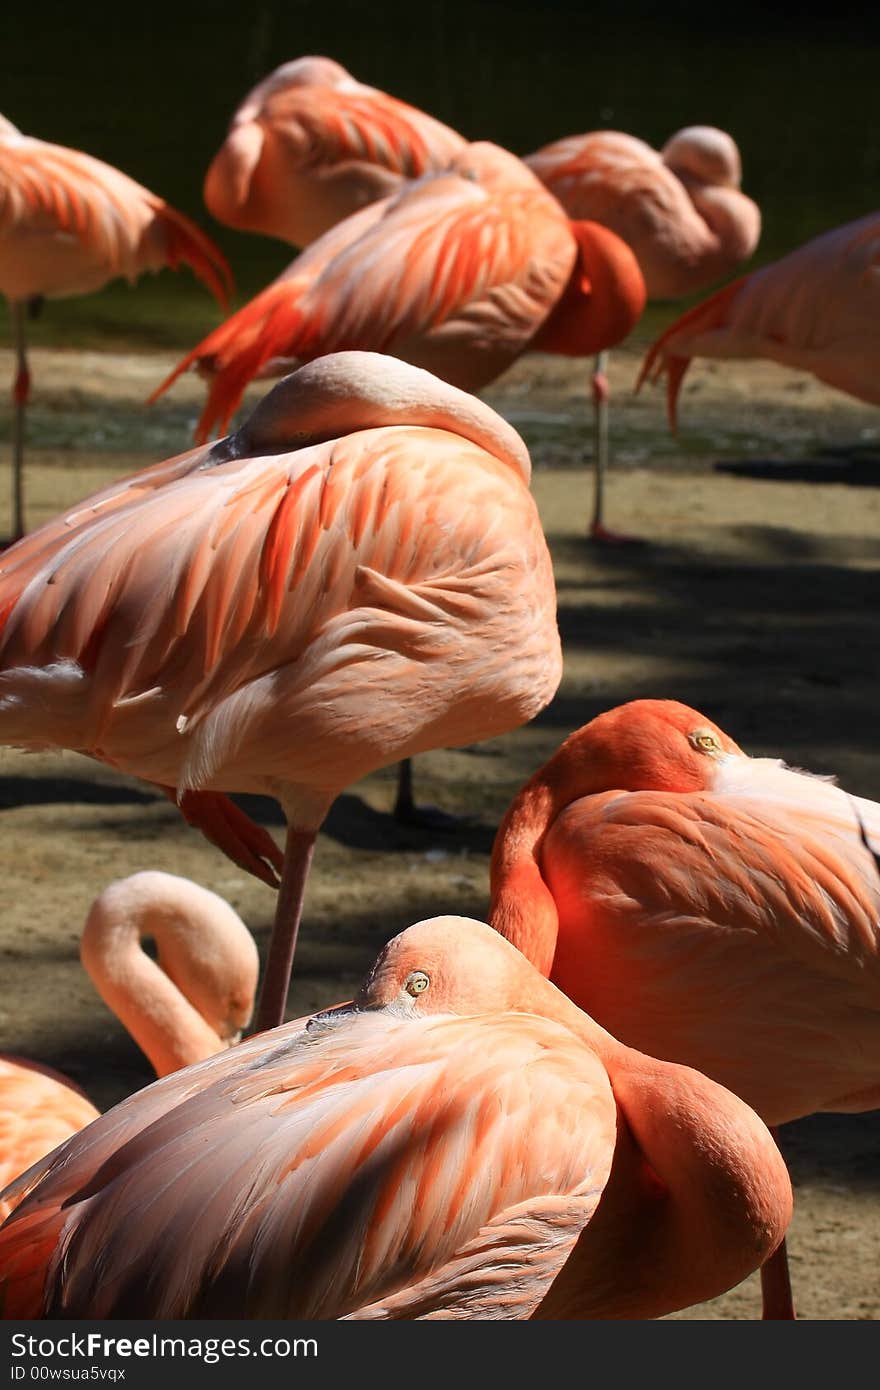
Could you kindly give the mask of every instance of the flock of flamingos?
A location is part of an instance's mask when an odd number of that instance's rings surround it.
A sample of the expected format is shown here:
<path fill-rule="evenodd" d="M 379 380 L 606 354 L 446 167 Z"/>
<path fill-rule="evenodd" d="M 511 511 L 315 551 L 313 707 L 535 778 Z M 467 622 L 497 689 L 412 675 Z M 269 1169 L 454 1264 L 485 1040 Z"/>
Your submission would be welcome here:
<path fill-rule="evenodd" d="M 575 730 L 515 796 L 494 839 L 487 921 L 429 916 L 387 944 L 354 999 L 306 1020 L 282 1022 L 313 844 L 334 798 L 371 770 L 401 764 L 400 815 L 416 816 L 408 760 L 429 748 L 467 745 L 522 726 L 552 701 L 563 671 L 553 572 L 520 435 L 474 393 L 531 350 L 594 358 L 597 484 L 593 539 L 613 542 L 600 508 L 607 408 L 604 355 L 633 330 L 648 298 L 681 298 L 725 278 L 756 249 L 761 215 L 742 191 L 736 144 L 714 127 L 682 129 L 661 151 L 610 130 L 560 140 L 522 160 L 357 81 L 327 57 L 284 64 L 244 100 L 205 179 L 205 204 L 219 221 L 305 247 L 282 275 L 190 352 L 156 394 L 193 367 L 208 381 L 196 448 L 118 482 L 26 535 L 22 457 L 29 382 L 24 333 L 30 300 L 94 290 L 111 278 L 186 263 L 225 306 L 232 277 L 207 236 L 160 198 L 93 157 L 31 138 L 0 118 L 0 288 L 9 300 L 18 361 L 14 390 L 15 542 L 0 555 L 0 742 L 23 748 L 71 748 L 162 788 L 190 822 L 239 864 L 279 889 L 253 1034 L 247 1037 L 259 966 L 252 936 L 230 907 L 203 888 L 154 870 L 111 884 L 92 906 L 82 940 L 82 963 L 162 1078 L 101 1116 L 64 1078 L 17 1057 L 0 1059 L 0 1311 L 6 1318 L 655 1318 L 717 1296 L 761 1267 L 765 1318 L 795 1316 L 784 1252 L 793 1194 L 771 1127 L 820 1110 L 856 1112 L 880 1106 L 880 806 L 772 759 L 752 759 L 701 713 L 670 700 L 633 700 Z M 872 213 L 725 287 L 677 320 L 650 349 L 642 376 L 667 376 L 670 413 L 692 356 L 762 356 L 809 371 L 833 386 L 880 405 L 880 213 Z M 248 791 L 276 797 L 288 823 L 284 851 L 228 797 Z M 225 438 L 250 381 L 284 377 Z"/>

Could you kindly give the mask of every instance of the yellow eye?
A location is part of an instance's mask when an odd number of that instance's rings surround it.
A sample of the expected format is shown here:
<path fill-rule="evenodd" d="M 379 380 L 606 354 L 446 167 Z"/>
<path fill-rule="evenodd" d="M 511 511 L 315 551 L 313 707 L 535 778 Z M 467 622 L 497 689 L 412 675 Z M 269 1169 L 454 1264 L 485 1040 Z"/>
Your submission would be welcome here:
<path fill-rule="evenodd" d="M 405 984 L 405 988 L 408 993 L 413 996 L 417 996 L 426 990 L 429 986 L 429 978 L 424 972 L 416 971 L 409 976 Z"/>
<path fill-rule="evenodd" d="M 707 731 L 699 731 L 694 733 L 690 736 L 690 740 L 695 748 L 707 752 L 721 752 L 722 750 L 719 741 L 715 735 Z"/>

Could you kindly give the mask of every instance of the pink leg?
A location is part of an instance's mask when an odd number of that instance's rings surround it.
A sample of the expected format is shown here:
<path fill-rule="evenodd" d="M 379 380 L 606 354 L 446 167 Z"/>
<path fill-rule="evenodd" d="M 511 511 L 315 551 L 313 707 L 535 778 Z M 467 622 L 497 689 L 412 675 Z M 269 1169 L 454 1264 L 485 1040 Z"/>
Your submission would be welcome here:
<path fill-rule="evenodd" d="M 283 1023 L 307 879 L 316 837 L 314 831 L 302 831 L 288 827 L 281 880 L 268 956 L 253 1033 L 259 1033 Z"/>
<path fill-rule="evenodd" d="M 796 1316 L 793 1300 L 787 1256 L 786 1243 L 784 1239 L 761 1268 L 762 1308 L 762 1320 L 795 1320 Z M 778 1145 L 778 1131 L 772 1127 L 771 1132 Z"/>
<path fill-rule="evenodd" d="M 14 301 L 10 306 L 14 332 L 17 368 L 13 389 L 14 410 L 13 417 L 13 488 L 12 511 L 12 540 L 20 539 L 24 534 L 23 467 L 25 415 L 27 401 L 29 397 L 31 379 L 26 357 L 24 308 L 24 302 Z"/>
<path fill-rule="evenodd" d="M 608 461 L 608 419 L 610 391 L 606 373 L 608 357 L 607 350 L 597 354 L 591 383 L 594 414 L 594 505 L 593 516 L 589 529 L 590 539 L 597 543 L 613 545 L 636 543 L 636 538 L 607 529 L 603 521 L 605 479 Z"/>

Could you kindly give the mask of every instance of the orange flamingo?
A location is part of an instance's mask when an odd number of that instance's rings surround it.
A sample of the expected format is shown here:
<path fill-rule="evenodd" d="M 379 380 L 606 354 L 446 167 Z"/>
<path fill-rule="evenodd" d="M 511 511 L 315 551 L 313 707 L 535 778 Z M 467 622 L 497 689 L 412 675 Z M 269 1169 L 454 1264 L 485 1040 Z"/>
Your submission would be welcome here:
<path fill-rule="evenodd" d="M 572 222 L 521 161 L 490 143 L 468 145 L 445 172 L 426 176 L 397 195 L 371 204 L 325 233 L 275 281 L 192 350 L 154 394 L 153 400 L 192 366 L 212 376 L 208 398 L 198 427 L 200 440 L 227 426 L 249 380 L 334 351 L 357 347 L 385 352 L 425 367 L 459 387 L 475 392 L 490 383 L 528 349 L 582 357 L 622 341 L 638 321 L 645 303 L 644 282 L 632 251 L 612 232 L 591 222 Z"/>
<path fill-rule="evenodd" d="M 649 299 L 667 299 L 692 295 L 726 275 L 752 255 L 759 240 L 762 220 L 757 205 L 741 191 L 741 158 L 732 136 L 712 126 L 691 126 L 676 132 L 659 153 L 640 139 L 618 132 L 604 130 L 560 139 L 524 159 L 572 218 L 594 220 L 612 229 L 633 249 L 643 273 Z M 608 414 L 607 353 L 598 356 L 593 380 L 597 482 L 592 531 L 602 537 L 603 485 L 608 458 Z"/>
<path fill-rule="evenodd" d="M 811 240 L 779 260 L 736 281 L 677 319 L 649 349 L 637 383 L 667 377 L 667 402 L 671 429 L 677 429 L 677 398 L 692 357 L 729 358 L 761 358 L 809 372 L 824 383 L 871 404 L 880 404 L 880 211 L 868 215 Z"/>
<path fill-rule="evenodd" d="M 81 937 L 81 959 L 97 990 L 147 1056 L 159 1077 L 209 1056 L 237 1041 L 252 1015 L 259 961 L 253 937 L 233 909 L 219 896 L 186 879 L 158 871 L 143 871 L 108 885 L 92 903 Z M 67 1079 L 46 1067 L 16 1057 L 0 1056 L 0 1189 L 100 1114 L 86 1096 Z M 144 938 L 156 942 L 158 961 L 151 959 L 140 946 Z M 0 1221 L 11 1206 L 0 1198 Z"/>
<path fill-rule="evenodd" d="M 133 475 L 17 543 L 0 562 L 0 740 L 21 746 L 71 747 L 161 786 L 183 801 L 185 813 L 242 865 L 274 882 L 275 842 L 241 815 L 232 822 L 225 791 L 262 792 L 279 800 L 289 823 L 278 904 L 258 1019 L 259 1029 L 281 1022 L 310 858 L 317 831 L 338 792 L 368 772 L 430 747 L 465 745 L 520 726 L 550 702 L 561 676 L 552 563 L 529 486 L 529 456 L 520 436 L 485 404 L 407 364 L 374 354 L 344 352 L 305 366 L 274 388 L 235 435 Z"/>
<path fill-rule="evenodd" d="M 74 1134 L 99 1116 L 99 1112 L 82 1092 L 58 1072 L 26 1059 L 0 1053 L 0 1194 L 18 1176 Z M 0 1195 L 0 1222 L 8 1215 L 15 1203 L 13 1198 Z"/>
<path fill-rule="evenodd" d="M 204 184 L 204 201 L 215 218 L 233 228 L 271 235 L 300 248 L 308 245 L 332 226 L 360 208 L 398 190 L 406 182 L 447 166 L 466 145 L 464 138 L 429 115 L 381 91 L 356 81 L 340 64 L 326 57 L 308 56 L 283 64 L 250 92 L 234 114 L 226 140 L 209 167 Z"/>
<path fill-rule="evenodd" d="M 788 1173 L 769 1132 L 743 1101 L 694 1071 L 633 1052 L 596 1025 L 484 923 L 443 917 L 412 926 L 387 945 L 353 1004 L 280 1028 L 141 1091 L 93 1124 L 11 1190 L 20 1203 L 0 1231 L 0 1305 L 6 1318 L 56 1317 L 406 1319 L 647 1318 L 701 1301 L 738 1284 L 780 1242 L 791 1216 Z"/>
<path fill-rule="evenodd" d="M 491 923 L 571 998 L 629 1046 L 697 1068 L 737 1093 L 773 1127 L 818 1110 L 856 1112 L 880 1106 L 880 877 L 861 830 L 880 844 L 880 805 L 853 797 L 827 780 L 791 770 L 777 760 L 748 758 L 716 725 L 694 710 L 672 701 L 636 700 L 604 714 L 570 736 L 514 798 L 497 833 L 491 864 Z M 765 1299 L 783 1310 L 785 1273 L 773 1267 L 766 1276 Z"/>
<path fill-rule="evenodd" d="M 23 466 L 25 410 L 30 387 L 25 341 L 25 308 L 44 297 L 80 295 L 97 290 L 110 280 L 121 276 L 133 281 L 145 271 L 188 264 L 225 309 L 232 281 L 225 258 L 202 231 L 169 204 L 110 165 L 81 152 L 24 135 L 0 115 L 0 292 L 9 300 L 18 365 L 13 391 L 13 528 L 16 539 L 24 533 Z"/>

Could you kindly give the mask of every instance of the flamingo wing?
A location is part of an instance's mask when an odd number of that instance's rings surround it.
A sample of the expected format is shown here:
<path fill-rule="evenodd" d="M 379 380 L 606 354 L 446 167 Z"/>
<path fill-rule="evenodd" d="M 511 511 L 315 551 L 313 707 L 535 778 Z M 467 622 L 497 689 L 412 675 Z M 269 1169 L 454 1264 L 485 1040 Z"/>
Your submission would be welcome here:
<path fill-rule="evenodd" d="M 880 845 L 880 806 L 848 797 L 840 788 L 769 761 L 730 757 L 723 765 L 712 793 L 610 792 L 573 802 L 554 823 L 542 849 L 542 872 L 558 908 L 560 933 L 551 977 L 612 1032 L 634 1047 L 695 1066 L 748 1100 L 770 1124 L 821 1108 L 850 1108 L 847 1099 L 878 1087 L 877 1051 L 880 1027 L 880 877 L 859 825 Z"/>
<path fill-rule="evenodd" d="M 763 358 L 812 372 L 819 379 L 869 403 L 880 404 L 877 364 L 880 360 L 880 213 L 873 214 L 817 237 L 781 259 L 732 283 L 678 318 L 651 346 L 643 363 L 638 384 L 666 376 L 670 422 L 675 429 L 676 401 L 691 358 L 702 356 L 717 358 Z"/>
<path fill-rule="evenodd" d="M 28 1177 L 28 1194 L 0 1234 L 0 1305 L 5 1316 L 291 1317 L 400 1316 L 527 1317 L 549 1286 L 597 1205 L 609 1173 L 616 1135 L 616 1109 L 606 1072 L 595 1056 L 558 1024 L 524 1015 L 409 1020 L 369 1013 L 314 1033 L 285 1026 L 156 1084 L 115 1108 Z"/>
<path fill-rule="evenodd" d="M 379 90 L 352 83 L 348 86 L 330 87 L 298 85 L 276 90 L 268 96 L 256 119 L 282 138 L 291 168 L 322 170 L 354 162 L 372 164 L 411 180 L 452 161 L 466 143 L 463 137 L 425 112 Z"/>
<path fill-rule="evenodd" d="M 0 1055 L 0 1191 L 24 1171 L 95 1118 L 99 1113 L 86 1097 L 63 1078 L 36 1063 Z M 11 1209 L 11 1203 L 0 1197 L 0 1222 Z"/>
<path fill-rule="evenodd" d="M 176 209 L 117 169 L 87 154 L 15 133 L 0 134 L 0 290 L 13 300 L 37 294 L 60 295 L 89 291 L 118 276 L 134 281 L 143 271 L 188 264 L 225 308 L 232 284 L 231 273 L 223 255 L 200 229 Z"/>
<path fill-rule="evenodd" d="M 402 183 L 449 165 L 467 142 L 447 126 L 406 103 L 358 83 L 345 74 L 314 69 L 308 82 L 299 63 L 270 75 L 239 107 L 224 143 L 207 172 L 204 190 L 205 202 L 217 218 L 239 228 L 274 235 L 297 246 L 308 245 L 329 228 L 367 204 L 394 193 Z"/>
<path fill-rule="evenodd" d="M 386 733 L 391 743 L 419 728 L 440 728 L 445 711 L 462 711 L 462 733 L 476 728 L 478 700 L 486 696 L 487 737 L 505 718 L 499 684 L 513 705 L 547 686 L 547 640 L 536 622 L 536 594 L 545 605 L 551 633 L 553 586 L 539 519 L 524 481 L 509 465 L 469 441 L 442 429 L 393 426 L 262 458 L 229 460 L 227 446 L 198 450 L 120 484 L 80 508 L 61 521 L 27 539 L 17 562 L 12 551 L 0 576 L 0 663 L 0 728 L 8 743 L 85 749 L 162 786 L 254 789 L 257 765 L 280 776 L 287 757 L 297 758 L 295 782 L 311 757 L 327 771 L 332 751 L 344 760 L 367 754 Z M 520 623 L 525 668 L 541 643 L 545 670 L 524 669 L 522 690 L 511 679 L 508 646 Z M 509 580 L 526 566 L 535 588 L 523 597 Z M 457 655 L 448 680 L 435 677 L 453 647 Z M 213 774 L 233 759 L 235 777 L 218 783 Z M 465 495 L 479 526 L 461 525 Z M 293 732 L 279 747 L 276 716 Z M 388 701 L 388 683 L 402 689 L 401 699 Z M 406 690 L 414 705 L 404 717 Z"/>
<path fill-rule="evenodd" d="M 427 176 L 397 196 L 366 209 L 320 238 L 277 280 L 192 350 L 154 395 L 160 394 L 184 371 L 197 364 L 214 373 L 199 429 L 203 439 L 230 421 L 247 383 L 274 361 L 308 360 L 335 351 L 357 348 L 385 352 L 424 367 L 466 389 L 477 390 L 523 352 L 564 291 L 576 259 L 576 244 L 561 208 L 513 156 L 486 159 L 480 146 L 476 155 L 462 155 L 454 172 Z"/>

